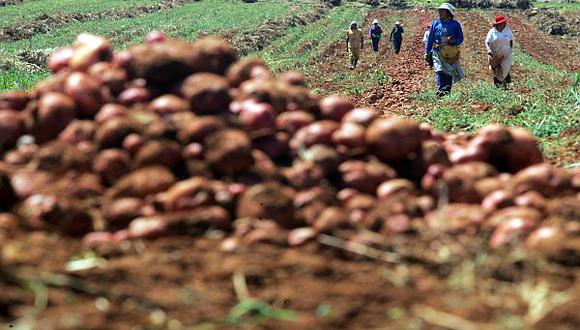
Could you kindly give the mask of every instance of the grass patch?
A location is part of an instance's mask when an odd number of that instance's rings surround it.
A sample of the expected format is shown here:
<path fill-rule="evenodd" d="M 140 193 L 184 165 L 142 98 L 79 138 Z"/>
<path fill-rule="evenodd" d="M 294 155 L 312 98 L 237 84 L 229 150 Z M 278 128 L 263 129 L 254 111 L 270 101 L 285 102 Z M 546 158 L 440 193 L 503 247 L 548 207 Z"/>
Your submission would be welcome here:
<path fill-rule="evenodd" d="M 38 83 L 40 81 L 48 77 L 50 72 L 46 71 L 36 71 L 32 72 L 15 69 L 11 69 L 9 70 L 0 70 L 0 91 L 13 90 L 28 90 Z"/>

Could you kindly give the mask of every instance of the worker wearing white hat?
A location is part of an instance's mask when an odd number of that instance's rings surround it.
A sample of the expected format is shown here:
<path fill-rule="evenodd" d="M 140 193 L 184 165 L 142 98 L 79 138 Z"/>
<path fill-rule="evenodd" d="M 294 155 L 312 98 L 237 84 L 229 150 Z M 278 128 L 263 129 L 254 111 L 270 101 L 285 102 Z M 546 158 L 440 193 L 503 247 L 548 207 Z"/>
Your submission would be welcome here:
<path fill-rule="evenodd" d="M 379 23 L 378 19 L 374 19 L 371 27 L 369 30 L 369 37 L 371 38 L 373 50 L 376 52 L 379 52 L 379 43 L 383 33 L 383 30 Z"/>
<path fill-rule="evenodd" d="M 402 43 L 404 30 L 402 26 L 400 21 L 395 21 L 395 26 L 392 30 L 390 34 L 390 40 L 392 45 L 393 51 L 397 54 L 399 54 Z"/>
<path fill-rule="evenodd" d="M 461 25 L 454 17 L 454 8 L 450 3 L 445 3 L 437 7 L 440 18 L 434 21 L 430 26 L 429 35 L 425 44 L 425 59 L 428 61 L 431 56 L 433 60 L 433 67 L 436 73 L 437 96 L 447 95 L 451 90 L 452 84 L 457 82 L 463 78 L 464 74 L 459 62 L 459 47 L 463 42 L 464 37 Z"/>

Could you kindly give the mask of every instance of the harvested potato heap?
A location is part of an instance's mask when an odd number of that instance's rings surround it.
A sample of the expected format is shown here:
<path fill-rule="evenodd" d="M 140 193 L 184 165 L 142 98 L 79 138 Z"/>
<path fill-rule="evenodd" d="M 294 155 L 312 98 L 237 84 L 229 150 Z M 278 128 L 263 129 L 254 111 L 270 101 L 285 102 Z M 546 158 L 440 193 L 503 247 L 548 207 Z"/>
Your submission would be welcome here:
<path fill-rule="evenodd" d="M 47 61 L 53 76 L 29 92 L 10 92 L 0 95 L 0 211 L 0 229 L 5 233 L 18 228 L 59 232 L 74 237 L 82 237 L 89 246 L 109 245 L 125 240 L 173 235 L 200 235 L 213 228 L 230 234 L 223 244 L 224 250 L 259 241 L 295 245 L 314 239 L 321 233 L 338 234 L 356 241 L 358 232 L 372 231 L 388 237 L 429 232 L 441 235 L 481 235 L 495 248 L 523 242 L 530 248 L 556 254 L 579 250 L 580 172 L 568 172 L 545 163 L 533 137 L 524 130 L 493 125 L 483 128 L 474 135 L 437 133 L 427 124 L 419 124 L 405 118 L 383 118 L 376 109 L 355 108 L 349 99 L 335 95 L 318 100 L 305 86 L 305 77 L 293 71 L 274 79 L 262 61 L 254 59 L 237 60 L 233 49 L 221 41 L 209 38 L 191 43 L 168 39 L 161 33 L 151 33 L 142 45 L 114 53 L 108 40 L 82 33 L 72 47 L 58 50 Z"/>

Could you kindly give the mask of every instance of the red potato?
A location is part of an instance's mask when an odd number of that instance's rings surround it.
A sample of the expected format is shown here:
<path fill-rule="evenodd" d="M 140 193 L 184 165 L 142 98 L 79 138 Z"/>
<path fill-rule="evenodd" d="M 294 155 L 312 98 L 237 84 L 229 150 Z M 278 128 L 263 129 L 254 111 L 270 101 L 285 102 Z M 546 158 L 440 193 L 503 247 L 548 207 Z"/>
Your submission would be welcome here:
<path fill-rule="evenodd" d="M 275 127 L 275 122 L 276 113 L 273 107 L 266 103 L 252 103 L 246 102 L 242 108 L 239 114 L 239 120 L 246 130 L 252 131 L 271 132 Z"/>
<path fill-rule="evenodd" d="M 95 123 L 91 121 L 85 120 L 74 120 L 59 134 L 58 138 L 59 140 L 69 144 L 78 144 L 86 142 L 91 142 L 94 138 L 97 127 Z"/>
<path fill-rule="evenodd" d="M 130 198 L 122 198 L 114 200 L 103 208 L 103 216 L 106 221 L 107 228 L 115 230 L 127 228 L 127 227 L 131 221 L 143 215 L 145 204 L 142 199 L 129 197 Z"/>
<path fill-rule="evenodd" d="M 21 135 L 25 134 L 26 130 L 24 118 L 22 113 L 16 111 L 10 110 L 2 110 L 0 113 L 0 150 L 6 150 L 10 148 L 15 145 L 18 139 Z"/>
<path fill-rule="evenodd" d="M 520 195 L 529 191 L 537 191 L 545 197 L 551 197 L 561 195 L 572 192 L 571 176 L 565 170 L 554 167 L 549 164 L 537 164 L 529 167 L 519 172 L 513 177 L 512 184 L 512 190 L 515 195 Z"/>
<path fill-rule="evenodd" d="M 469 163 L 456 165 L 444 171 L 441 177 L 430 183 L 427 179 L 427 174 L 423 179 L 422 186 L 425 190 L 429 190 L 437 196 L 446 193 L 450 202 L 463 203 L 480 203 L 484 196 L 480 195 L 476 188 L 476 182 L 481 179 L 494 176 L 498 174 L 493 167 L 486 163 L 480 162 L 473 162 Z M 433 169 L 437 167 L 433 166 L 427 170 Z"/>
<path fill-rule="evenodd" d="M 74 52 L 69 62 L 69 66 L 74 70 L 83 71 L 88 69 L 94 63 L 112 61 L 113 54 L 110 42 L 108 40 L 101 37 L 85 33 L 82 33 L 76 38 L 74 46 Z"/>
<path fill-rule="evenodd" d="M 242 195 L 238 205 L 236 214 L 238 218 L 249 217 L 259 219 L 268 219 L 274 221 L 284 228 L 292 228 L 296 226 L 296 222 L 294 218 L 293 205 L 294 191 L 288 187 L 282 185 L 278 183 L 271 182 L 252 186 Z"/>
<path fill-rule="evenodd" d="M 164 32 L 160 31 L 152 31 L 145 36 L 144 41 L 147 44 L 151 44 L 156 43 L 163 42 L 167 40 L 167 37 Z"/>
<path fill-rule="evenodd" d="M 481 204 L 483 208 L 488 212 L 493 212 L 499 209 L 515 205 L 513 197 L 509 191 L 503 190 L 497 190 L 484 197 Z"/>
<path fill-rule="evenodd" d="M 543 163 L 543 156 L 536 140 L 533 135 L 526 130 L 517 128 L 510 128 L 510 132 L 513 138 L 512 143 L 503 146 L 505 151 L 506 162 L 506 166 L 509 172 L 515 173 L 528 167 L 533 165 Z"/>
<path fill-rule="evenodd" d="M 98 154 L 93 165 L 93 169 L 101 178 L 104 183 L 108 185 L 113 185 L 117 180 L 125 175 L 129 172 L 129 166 L 130 158 L 128 153 L 120 149 L 107 149 Z"/>
<path fill-rule="evenodd" d="M 129 135 L 138 132 L 137 126 L 131 119 L 124 117 L 114 117 L 100 125 L 95 134 L 95 141 L 101 149 L 112 148 L 120 148 L 122 145 L 125 138 Z"/>
<path fill-rule="evenodd" d="M 253 78 L 252 70 L 257 67 L 265 68 L 265 63 L 261 59 L 255 58 L 246 58 L 241 60 L 234 63 L 227 69 L 226 76 L 230 82 L 233 87 L 237 87 L 241 85 L 245 81 L 249 80 Z"/>
<path fill-rule="evenodd" d="M 114 186 L 107 191 L 107 197 L 112 199 L 124 197 L 134 197 L 143 198 L 149 195 L 153 195 L 166 190 L 177 181 L 175 177 L 168 169 L 161 166 L 150 166 L 135 170 L 118 180 Z"/>
<path fill-rule="evenodd" d="M 247 134 L 243 131 L 231 129 L 224 129 L 208 136 L 204 141 L 204 147 L 205 151 L 204 158 L 216 171 L 229 174 L 243 172 L 253 165 L 254 160 L 251 154 L 251 142 Z"/>
<path fill-rule="evenodd" d="M 306 161 L 312 162 L 319 165 L 323 169 L 325 176 L 329 176 L 336 173 L 341 160 L 340 156 L 336 150 L 332 147 L 320 144 L 315 144 L 309 148 L 304 151 L 299 153 L 300 158 Z"/>
<path fill-rule="evenodd" d="M 529 249 L 537 251 L 547 255 L 555 256 L 561 253 L 565 249 L 566 236 L 565 232 L 560 227 L 553 225 L 546 225 L 536 229 L 529 235 L 525 241 L 525 246 Z"/>
<path fill-rule="evenodd" d="M 512 242 L 521 240 L 521 237 L 532 232 L 536 227 L 537 223 L 530 218 L 520 217 L 514 217 L 516 218 L 507 219 L 506 221 L 499 224 L 494 231 L 492 236 L 490 240 L 490 246 L 493 248 L 498 248 L 502 246 L 506 245 Z"/>
<path fill-rule="evenodd" d="M 520 206 L 533 208 L 541 211 L 545 210 L 547 202 L 545 198 L 539 192 L 535 191 L 529 191 L 514 198 L 515 205 Z"/>
<path fill-rule="evenodd" d="M 332 145 L 332 134 L 339 129 L 339 124 L 334 121 L 328 120 L 324 120 L 315 122 L 298 130 L 290 142 L 290 145 L 293 150 L 297 151 L 303 148 L 307 148 L 317 144 Z"/>
<path fill-rule="evenodd" d="M 89 248 L 97 248 L 101 246 L 105 246 L 110 245 L 116 243 L 115 236 L 112 232 L 100 232 L 91 232 L 85 235 L 82 240 L 83 245 Z"/>
<path fill-rule="evenodd" d="M 130 155 L 135 155 L 138 151 L 144 144 L 145 142 L 144 138 L 141 135 L 134 133 L 126 136 L 123 140 L 122 144 L 122 148 L 127 151 Z"/>
<path fill-rule="evenodd" d="M 366 140 L 372 153 L 384 162 L 396 162 L 404 160 L 412 154 L 421 151 L 422 135 L 418 125 L 414 122 L 407 119 L 397 118 L 391 118 L 385 119 L 381 118 L 374 121 L 368 128 L 366 132 Z"/>
<path fill-rule="evenodd" d="M 69 66 L 70 61 L 73 56 L 75 52 L 74 52 L 73 48 L 69 47 L 65 47 L 58 49 L 49 56 L 47 60 L 47 67 L 52 73 L 56 73 Z"/>
<path fill-rule="evenodd" d="M 365 130 L 364 126 L 358 124 L 352 123 L 347 123 L 342 124 L 339 129 L 332 134 L 332 140 L 335 144 L 340 145 L 344 145 L 350 148 L 362 148 L 366 147 L 365 134 Z"/>
<path fill-rule="evenodd" d="M 184 99 L 174 95 L 170 94 L 166 94 L 156 98 L 150 102 L 148 108 L 157 114 L 162 116 L 179 112 L 184 112 L 190 110 L 190 106 Z"/>
<path fill-rule="evenodd" d="M 456 234 L 465 233 L 469 235 L 474 234 L 484 221 L 487 215 L 485 211 L 481 206 L 473 204 L 454 203 L 440 209 L 432 211 L 426 214 L 425 219 L 426 222 L 429 227 L 434 230 L 450 234 Z"/>
<path fill-rule="evenodd" d="M 335 230 L 340 229 L 353 229 L 352 225 L 349 221 L 349 217 L 341 208 L 337 207 L 329 207 L 324 210 L 316 220 L 314 224 L 313 228 L 322 233 L 329 233 Z"/>
<path fill-rule="evenodd" d="M 27 169 L 23 169 L 17 171 L 10 176 L 10 183 L 17 197 L 23 199 L 40 192 L 43 189 L 54 184 L 57 179 L 55 175 L 49 172 L 36 170 L 34 171 Z"/>
<path fill-rule="evenodd" d="M 203 206 L 208 206 L 215 203 L 215 192 L 209 180 L 199 177 L 195 177 L 187 180 L 178 182 L 171 187 L 167 192 L 161 194 L 160 199 L 163 204 L 163 210 L 170 212 L 190 210 Z"/>
<path fill-rule="evenodd" d="M 524 219 L 526 223 L 539 224 L 542 219 L 542 213 L 535 209 L 527 207 L 515 206 L 504 208 L 495 212 L 488 217 L 485 222 L 485 227 L 491 228 L 495 228 L 503 223 L 507 223 L 514 219 Z"/>
<path fill-rule="evenodd" d="M 65 82 L 64 89 L 65 93 L 77 103 L 78 109 L 78 115 L 87 118 L 91 118 L 99 111 L 103 98 L 98 81 L 92 77 L 84 73 L 78 72 L 74 72 L 69 75 Z"/>
<path fill-rule="evenodd" d="M 131 221 L 128 228 L 128 233 L 130 238 L 147 239 L 151 239 L 158 238 L 164 236 L 168 234 L 168 230 L 167 225 L 162 219 L 153 217 L 141 217 Z"/>
<path fill-rule="evenodd" d="M 302 72 L 294 71 L 289 71 L 284 73 L 278 78 L 282 81 L 290 85 L 299 86 L 306 86 L 306 77 Z"/>
<path fill-rule="evenodd" d="M 388 166 L 378 162 L 346 161 L 339 166 L 339 170 L 342 176 L 343 185 L 346 187 L 355 189 L 361 192 L 371 194 L 375 194 L 379 185 L 383 182 L 396 177 L 396 174 L 394 170 Z"/>
<path fill-rule="evenodd" d="M 90 214 L 80 206 L 79 202 L 66 198 L 61 198 L 51 195 L 37 194 L 29 197 L 19 206 L 17 212 L 21 217 L 25 219 L 30 226 L 35 229 L 54 229 L 73 237 L 78 237 L 84 235 L 92 230 L 92 218 Z"/>
<path fill-rule="evenodd" d="M 410 218 L 413 217 L 419 216 L 420 211 L 414 200 L 403 197 L 389 199 L 376 204 L 373 208 L 369 210 L 362 223 L 369 230 L 391 233 L 397 233 L 410 231 L 410 227 L 406 226 L 405 223 L 410 224 Z M 399 215 L 403 215 L 409 217 L 406 221 L 403 217 L 399 217 Z M 388 223 L 393 220 L 392 224 Z"/>
<path fill-rule="evenodd" d="M 332 95 L 324 98 L 319 102 L 320 111 L 323 118 L 332 120 L 339 121 L 350 111 L 355 107 L 349 98 L 336 95 Z"/>
<path fill-rule="evenodd" d="M 177 142 L 170 140 L 151 140 L 143 144 L 136 153 L 134 157 L 134 167 L 137 168 L 153 165 L 161 165 L 169 168 L 173 168 L 178 165 L 181 160 L 181 148 Z"/>
<path fill-rule="evenodd" d="M 260 221 L 253 221 L 248 224 L 241 223 L 236 226 L 236 231 L 235 235 L 238 236 L 243 237 L 243 242 L 247 244 L 254 244 L 260 242 L 265 242 L 273 244 L 284 245 L 286 244 L 287 231 L 282 228 L 275 222 L 267 220 L 262 220 Z"/>
<path fill-rule="evenodd" d="M 6 92 L 0 93 L 0 111 L 5 110 L 14 110 L 19 111 L 24 110 L 32 98 L 30 93 L 21 91 L 10 91 Z"/>
<path fill-rule="evenodd" d="M 317 164 L 310 162 L 299 161 L 293 164 L 293 166 L 289 168 L 284 170 L 283 173 L 290 185 L 298 189 L 304 189 L 309 188 L 320 185 L 322 180 L 324 177 L 324 172 L 322 168 Z"/>
<path fill-rule="evenodd" d="M 151 97 L 151 93 L 149 89 L 142 87 L 131 87 L 121 92 L 117 99 L 119 103 L 125 106 L 132 106 L 136 104 L 143 103 L 147 103 Z"/>
<path fill-rule="evenodd" d="M 375 109 L 371 108 L 355 108 L 348 112 L 342 119 L 342 123 L 353 123 L 361 125 L 368 127 L 375 119 L 379 118 L 379 111 Z"/>
<path fill-rule="evenodd" d="M 431 140 L 427 140 L 422 143 L 421 161 L 424 168 L 426 169 L 430 166 L 436 164 L 440 164 L 446 167 L 452 166 L 450 161 L 449 157 L 444 147 L 440 143 Z"/>
<path fill-rule="evenodd" d="M 115 117 L 122 117 L 126 116 L 128 111 L 127 107 L 119 104 L 113 103 L 107 103 L 101 107 L 99 111 L 95 117 L 95 122 L 99 123 L 103 123 Z"/>
<path fill-rule="evenodd" d="M 203 159 L 203 144 L 199 143 L 190 143 L 183 148 L 182 153 L 182 157 L 184 160 L 188 160 L 195 159 L 199 160 Z"/>
<path fill-rule="evenodd" d="M 193 42 L 192 47 L 194 51 L 189 62 L 194 72 L 208 72 L 220 75 L 224 75 L 229 66 L 237 60 L 236 52 L 230 45 L 223 40 L 212 37 L 203 37 Z"/>
<path fill-rule="evenodd" d="M 182 144 L 193 143 L 193 142 L 202 143 L 208 136 L 221 130 L 226 128 L 227 124 L 222 118 L 214 116 L 203 116 L 201 117 L 196 117 L 183 125 L 178 132 L 178 139 Z"/>
<path fill-rule="evenodd" d="M 376 193 L 377 197 L 381 200 L 385 200 L 397 194 L 401 194 L 410 195 L 414 194 L 416 191 L 414 184 L 410 181 L 405 179 L 392 179 L 384 182 L 379 185 Z"/>
<path fill-rule="evenodd" d="M 221 111 L 227 109 L 232 99 L 229 92 L 229 82 L 224 77 L 209 73 L 199 73 L 189 77 L 182 83 L 180 91 L 184 98 L 184 99 L 188 101 L 192 111 L 197 114 L 216 114 Z"/>
<path fill-rule="evenodd" d="M 100 63 L 93 64 L 87 71 L 88 74 L 99 81 L 103 87 L 108 88 L 110 92 L 114 95 L 118 95 L 124 90 L 125 86 L 128 82 L 128 75 L 126 71 L 122 69 L 114 67 L 113 63 L 105 62 L 98 62 Z"/>
<path fill-rule="evenodd" d="M 56 93 L 47 93 L 40 98 L 39 102 L 38 111 L 36 117 L 34 131 L 35 140 L 39 143 L 43 143 L 56 138 L 74 119 L 76 115 L 76 106 L 74 100 L 64 94 Z"/>
<path fill-rule="evenodd" d="M 253 139 L 252 143 L 254 148 L 263 152 L 271 159 L 274 160 L 287 156 L 289 151 L 289 143 L 290 137 L 288 133 L 282 132 L 278 132 L 271 136 L 264 136 Z"/>
<path fill-rule="evenodd" d="M 289 112 L 283 112 L 278 115 L 275 120 L 275 124 L 278 129 L 287 132 L 291 134 L 295 134 L 298 130 L 315 122 L 316 119 L 314 115 L 304 111 L 293 111 Z"/>

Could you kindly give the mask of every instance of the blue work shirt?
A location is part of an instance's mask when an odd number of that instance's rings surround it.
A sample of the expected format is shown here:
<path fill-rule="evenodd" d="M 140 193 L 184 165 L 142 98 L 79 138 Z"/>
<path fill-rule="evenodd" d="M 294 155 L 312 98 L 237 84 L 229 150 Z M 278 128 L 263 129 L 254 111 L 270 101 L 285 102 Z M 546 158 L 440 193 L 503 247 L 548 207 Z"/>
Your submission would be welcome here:
<path fill-rule="evenodd" d="M 453 19 L 448 21 L 444 21 L 440 19 L 436 19 L 431 25 L 429 30 L 429 34 L 427 40 L 425 44 L 425 48 L 426 54 L 429 54 L 433 48 L 434 44 L 445 45 L 447 36 L 453 36 L 454 41 L 454 45 L 458 46 L 463 42 L 464 38 L 462 29 L 461 25 L 457 20 Z"/>

